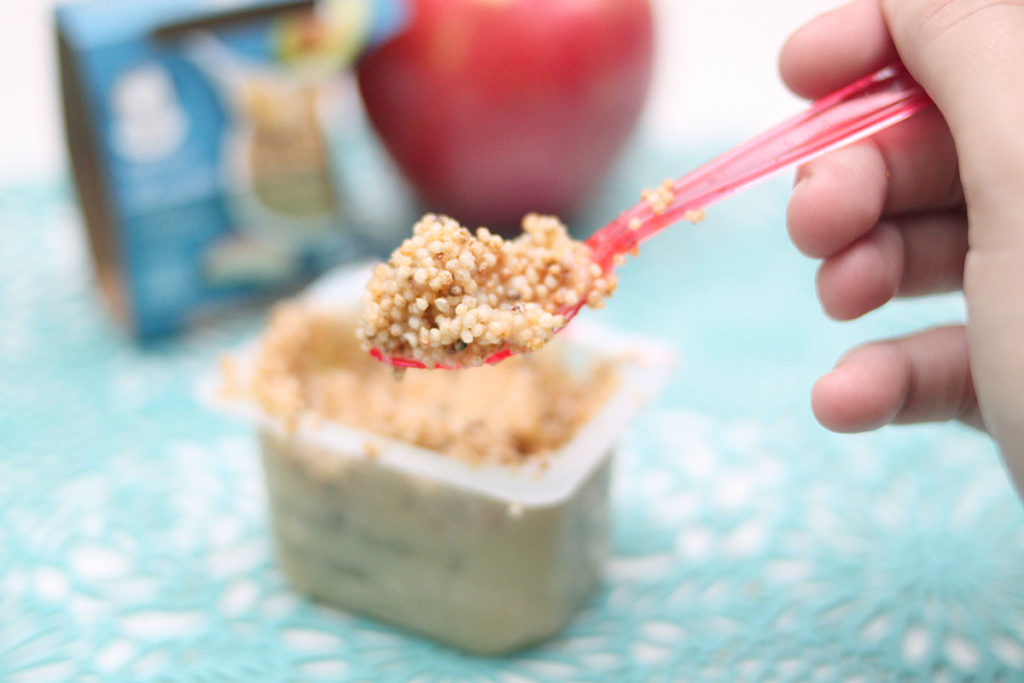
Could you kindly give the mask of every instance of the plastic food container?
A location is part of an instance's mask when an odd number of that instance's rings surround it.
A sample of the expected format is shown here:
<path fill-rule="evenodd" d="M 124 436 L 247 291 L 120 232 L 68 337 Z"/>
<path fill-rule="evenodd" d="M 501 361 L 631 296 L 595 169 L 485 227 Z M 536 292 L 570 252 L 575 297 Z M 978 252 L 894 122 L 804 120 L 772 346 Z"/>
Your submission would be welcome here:
<path fill-rule="evenodd" d="M 328 421 L 305 421 L 289 426 L 264 414 L 255 402 L 218 396 L 213 379 L 203 390 L 213 405 L 252 422 L 258 430 L 268 493 L 272 531 L 281 568 L 298 590 L 336 607 L 357 611 L 475 653 L 497 654 L 533 643 L 561 630 L 599 582 L 608 544 L 609 484 L 613 448 L 633 415 L 658 389 L 671 359 L 666 346 L 594 327 L 579 319 L 563 332 L 570 360 L 593 354 L 613 360 L 618 380 L 614 391 L 568 442 L 547 458 L 517 466 L 471 464 L 440 453 Z M 304 295 L 315 304 L 337 309 L 355 308 L 370 270 L 349 269 L 326 276 Z M 252 347 L 234 356 L 243 373 Z"/>

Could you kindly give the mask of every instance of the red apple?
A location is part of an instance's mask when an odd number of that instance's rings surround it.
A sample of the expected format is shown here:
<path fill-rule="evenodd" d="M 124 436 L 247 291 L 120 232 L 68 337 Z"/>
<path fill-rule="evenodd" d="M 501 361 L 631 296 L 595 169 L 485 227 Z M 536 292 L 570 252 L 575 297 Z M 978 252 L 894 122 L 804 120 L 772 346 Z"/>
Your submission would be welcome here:
<path fill-rule="evenodd" d="M 653 20 L 649 0 L 410 0 L 411 20 L 408 29 L 365 57 L 358 66 L 358 81 L 370 120 L 397 164 L 419 193 L 428 210 L 447 214 L 467 224 L 510 229 L 530 210 L 570 217 L 595 190 L 634 129 L 648 92 L 653 60 Z"/>

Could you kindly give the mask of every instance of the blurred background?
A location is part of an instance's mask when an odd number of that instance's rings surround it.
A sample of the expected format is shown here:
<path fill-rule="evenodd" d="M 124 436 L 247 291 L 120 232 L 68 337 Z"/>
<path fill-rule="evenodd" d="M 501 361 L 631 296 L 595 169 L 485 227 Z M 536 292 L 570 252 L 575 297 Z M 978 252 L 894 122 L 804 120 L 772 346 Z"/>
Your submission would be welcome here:
<path fill-rule="evenodd" d="M 801 104 L 782 87 L 776 72 L 776 55 L 787 34 L 831 4 L 822 0 L 794 0 L 769 7 L 742 1 L 653 2 L 653 15 L 643 0 L 567 4 L 326 0 L 320 3 L 210 2 L 155 0 L 151 3 L 73 2 L 61 6 L 35 1 L 13 5 L 0 58 L 0 85 L 7 93 L 0 185 L 48 183 L 75 187 L 97 283 L 116 319 L 138 340 L 164 338 L 239 302 L 282 294 L 336 263 L 386 255 L 407 233 L 412 220 L 425 210 L 449 214 L 470 226 L 485 225 L 511 235 L 526 210 L 558 215 L 583 236 L 638 199 L 641 192 L 795 112 Z"/>
<path fill-rule="evenodd" d="M 988 438 L 956 425 L 920 426 L 859 436 L 827 434 L 812 418 L 807 395 L 814 380 L 854 343 L 964 318 L 959 294 L 892 303 L 858 321 L 841 325 L 822 316 L 813 287 L 816 264 L 791 248 L 784 227 L 789 178 L 778 178 L 713 206 L 702 223 L 669 228 L 620 269 L 620 289 L 594 320 L 669 340 L 679 361 L 659 401 L 642 417 L 622 449 L 614 496 L 613 556 L 607 586 L 565 637 L 509 660 L 474 661 L 376 625 L 319 610 L 288 592 L 268 549 L 258 458 L 249 431 L 206 410 L 196 398 L 196 383 L 213 372 L 221 353 L 260 331 L 267 303 L 334 262 L 382 255 L 407 234 L 417 210 L 461 207 L 456 218 L 475 222 L 473 198 L 507 187 L 533 197 L 525 208 L 564 211 L 578 233 L 594 230 L 667 177 L 676 177 L 803 107 L 777 77 L 777 53 L 789 33 L 839 0 L 652 0 L 654 24 L 645 23 L 634 0 L 448 0 L 449 13 L 423 13 L 436 30 L 471 7 L 532 7 L 496 23 L 500 29 L 524 20 L 532 44 L 455 29 L 436 43 L 388 42 L 404 22 L 401 0 L 326 0 L 318 22 L 197 25 L 167 8 L 188 7 L 218 16 L 267 5 L 261 0 L 104 0 L 67 3 L 61 10 L 64 62 L 58 60 L 54 3 L 45 0 L 7 0 L 0 25 L 0 553 L 0 675 L 43 672 L 26 680 L 165 680 L 253 680 L 336 680 L 360 662 L 387 663 L 396 680 L 461 679 L 485 672 L 507 680 L 565 677 L 648 680 L 659 664 L 696 680 L 1019 680 L 1024 667 L 1024 519 Z M 529 79 L 514 88 L 487 72 L 552 56 L 565 68 L 541 72 L 559 98 L 547 108 L 515 109 L 515 95 L 532 96 Z M 76 155 L 69 157 L 61 106 L 61 63 Z M 502 154 L 466 154 L 479 133 Z M 361 63 L 359 86 L 347 66 L 375 45 L 385 45 Z M 220 315 L 241 299 L 258 302 L 239 317 Z M 72 178 L 73 166 L 86 202 L 87 232 Z M 444 72 L 476 49 L 472 70 Z M 409 143 L 409 122 L 436 146 Z M 590 77 L 586 51 L 610 77 Z M 503 137 L 491 124 L 519 126 L 518 135 Z M 175 55 L 161 63 L 149 38 Z M 483 102 L 503 104 L 480 119 Z M 561 130 L 545 116 L 557 106 Z M 459 160 L 442 174 L 431 164 Z M 557 19 L 556 4 L 575 19 Z"/>
<path fill-rule="evenodd" d="M 813 15 L 842 4 L 836 0 L 782 0 L 768 4 L 746 0 L 655 0 L 658 57 L 650 98 L 641 124 L 657 138 L 685 144 L 710 140 L 733 141 L 755 130 L 792 112 L 798 100 L 785 91 L 777 76 L 776 55 L 786 36 Z M 3 152 L 0 156 L 0 182 L 50 177 L 67 170 L 59 108 L 52 0 L 23 0 L 6 4 L 4 18 L 4 38 L 0 47 L 0 91 L 9 93 L 0 116 L 3 123 Z M 214 4 L 228 6 L 235 3 L 225 1 Z"/>
<path fill-rule="evenodd" d="M 298 4 L 299 14 L 264 2 L 65 3 L 59 13 L 52 2 L 33 1 L 12 5 L 0 54 L 0 86 L 7 92 L 0 185 L 48 184 L 76 189 L 96 281 L 114 315 L 135 339 L 162 339 L 239 302 L 282 294 L 338 262 L 383 256 L 406 235 L 411 222 L 424 210 L 448 213 L 471 226 L 484 224 L 510 234 L 528 210 L 559 215 L 582 236 L 640 198 L 639 193 L 792 114 L 802 104 L 779 83 L 775 56 L 788 33 L 835 2 L 798 0 L 766 6 L 746 1 L 653 2 L 653 25 L 645 2 L 545 3 L 456 3 L 342 0 Z"/>

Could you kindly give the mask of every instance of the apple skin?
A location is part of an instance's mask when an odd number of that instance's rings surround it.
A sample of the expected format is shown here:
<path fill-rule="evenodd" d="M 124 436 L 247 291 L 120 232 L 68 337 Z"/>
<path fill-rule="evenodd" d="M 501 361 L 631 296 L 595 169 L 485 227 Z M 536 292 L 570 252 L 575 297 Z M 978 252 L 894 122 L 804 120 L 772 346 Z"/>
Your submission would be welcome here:
<path fill-rule="evenodd" d="M 448 215 L 470 226 L 486 225 L 507 233 L 516 229 L 524 213 L 533 211 L 557 215 L 569 221 L 593 193 L 633 132 L 644 105 L 653 69 L 654 34 L 652 10 L 648 0 L 410 0 L 411 20 L 406 30 L 363 58 L 357 68 L 358 82 L 370 121 L 383 143 L 428 210 Z"/>

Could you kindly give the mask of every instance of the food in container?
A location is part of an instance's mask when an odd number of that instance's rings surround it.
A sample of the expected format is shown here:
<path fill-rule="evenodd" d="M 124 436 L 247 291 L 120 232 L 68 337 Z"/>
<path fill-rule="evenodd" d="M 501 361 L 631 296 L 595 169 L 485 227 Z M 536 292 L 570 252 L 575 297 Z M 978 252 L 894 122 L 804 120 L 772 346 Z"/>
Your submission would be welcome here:
<path fill-rule="evenodd" d="M 613 448 L 633 415 L 656 392 L 670 359 L 664 346 L 579 323 L 551 348 L 492 366 L 455 371 L 410 369 L 401 380 L 363 351 L 355 334 L 361 293 L 371 270 L 350 268 L 323 279 L 300 300 L 278 306 L 262 339 L 226 359 L 223 377 L 205 391 L 215 405 L 252 421 L 258 429 L 269 499 L 271 525 L 281 567 L 297 589 L 331 605 L 364 613 L 476 653 L 501 653 L 535 642 L 561 630 L 599 582 L 608 543 L 608 491 Z"/>

